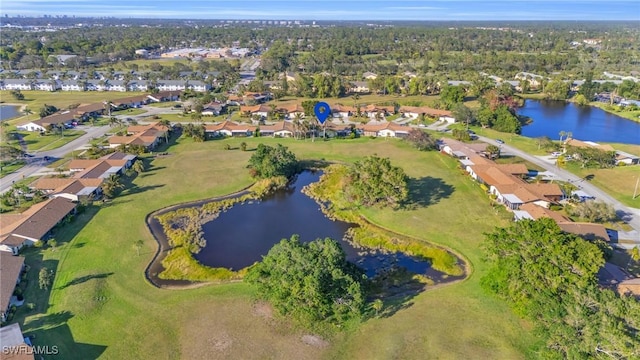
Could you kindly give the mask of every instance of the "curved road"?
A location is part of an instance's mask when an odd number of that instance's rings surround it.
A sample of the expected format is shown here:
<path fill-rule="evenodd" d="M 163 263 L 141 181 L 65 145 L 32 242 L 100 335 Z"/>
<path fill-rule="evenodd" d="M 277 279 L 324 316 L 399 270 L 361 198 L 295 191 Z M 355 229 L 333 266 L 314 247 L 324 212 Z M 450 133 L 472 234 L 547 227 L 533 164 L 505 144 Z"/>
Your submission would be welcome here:
<path fill-rule="evenodd" d="M 502 153 L 506 153 L 520 157 L 544 169 L 557 175 L 561 180 L 570 182 L 580 185 L 583 190 L 599 199 L 612 205 L 623 220 L 629 224 L 634 230 L 625 232 L 619 231 L 619 238 L 634 241 L 640 245 L 640 209 L 628 207 L 623 204 L 599 188 L 580 177 L 575 175 L 544 160 L 513 147 L 506 144 L 500 144 L 490 138 L 478 136 L 481 141 L 501 147 Z"/>

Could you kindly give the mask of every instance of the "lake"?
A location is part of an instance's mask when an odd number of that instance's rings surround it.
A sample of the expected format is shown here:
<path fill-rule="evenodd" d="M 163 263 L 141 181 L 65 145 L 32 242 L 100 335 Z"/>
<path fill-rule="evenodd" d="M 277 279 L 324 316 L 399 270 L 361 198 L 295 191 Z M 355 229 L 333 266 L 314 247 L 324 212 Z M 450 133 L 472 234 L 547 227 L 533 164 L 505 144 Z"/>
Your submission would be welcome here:
<path fill-rule="evenodd" d="M 541 101 L 528 99 L 518 113 L 532 118 L 533 122 L 522 127 L 522 135 L 533 138 L 544 136 L 558 140 L 560 131 L 571 132 L 575 139 L 599 142 L 609 142 L 633 144 L 640 144 L 640 122 L 632 121 L 613 114 L 608 113 L 601 109 L 589 106 L 580 106 L 576 104 L 559 101 Z"/>
<path fill-rule="evenodd" d="M 274 245 L 284 238 L 288 238 L 293 234 L 299 234 L 302 241 L 306 242 L 321 238 L 329 237 L 338 241 L 346 253 L 347 259 L 364 269 L 368 276 L 373 276 L 377 271 L 395 264 L 415 273 L 438 277 L 435 271 L 430 269 L 429 262 L 416 259 L 401 253 L 392 253 L 386 254 L 378 251 L 357 249 L 343 238 L 348 229 L 356 225 L 331 220 L 324 215 L 315 201 L 301 192 L 302 187 L 319 180 L 321 173 L 306 171 L 298 175 L 288 189 L 276 193 L 260 201 L 236 205 L 213 220 L 203 225 L 204 236 L 208 243 L 195 257 L 200 263 L 213 267 L 222 267 L 237 270 L 247 267 L 262 259 Z"/>
<path fill-rule="evenodd" d="M 0 121 L 2 121 L 17 117 L 20 115 L 20 108 L 19 106 L 7 105 L 0 105 Z"/>

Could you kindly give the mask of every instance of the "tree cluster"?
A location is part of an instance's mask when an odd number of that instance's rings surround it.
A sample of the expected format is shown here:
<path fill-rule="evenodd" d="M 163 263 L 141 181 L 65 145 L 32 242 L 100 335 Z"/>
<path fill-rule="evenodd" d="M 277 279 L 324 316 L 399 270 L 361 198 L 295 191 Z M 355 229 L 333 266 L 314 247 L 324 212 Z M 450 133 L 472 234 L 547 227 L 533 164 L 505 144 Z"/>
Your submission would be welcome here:
<path fill-rule="evenodd" d="M 206 130 L 204 124 L 196 125 L 197 124 L 188 123 L 183 126 L 183 132 L 184 136 L 192 138 L 197 142 L 204 142 L 206 139 Z"/>
<path fill-rule="evenodd" d="M 426 150 L 433 150 L 437 148 L 437 141 L 426 132 L 419 129 L 415 129 L 410 130 L 407 137 L 404 139 L 407 141 L 419 150 L 423 151 Z"/>
<path fill-rule="evenodd" d="M 611 204 L 601 201 L 585 201 L 575 205 L 575 206 L 568 209 L 570 215 L 585 219 L 590 222 L 603 223 L 613 221 L 617 218 L 616 212 Z"/>
<path fill-rule="evenodd" d="M 567 153 L 571 154 L 573 158 L 580 162 L 582 168 L 591 167 L 607 168 L 615 166 L 615 161 L 616 153 L 613 151 L 606 151 L 591 147 L 580 147 L 568 146 Z"/>
<path fill-rule="evenodd" d="M 294 153 L 284 146 L 278 143 L 275 147 L 259 144 L 249 160 L 248 166 L 251 170 L 252 176 L 256 178 L 269 178 L 279 176 L 283 176 L 289 178 L 296 174 L 299 170 L 299 164 Z"/>
<path fill-rule="evenodd" d="M 538 333 L 544 337 L 545 347 L 540 354 L 541 358 L 566 358 L 575 359 L 604 358 L 629 359 L 640 357 L 640 303 L 629 297 L 620 297 L 610 290 L 600 289 L 597 284 L 597 272 L 604 264 L 603 254 L 598 246 L 572 234 L 563 233 L 552 219 L 541 219 L 536 221 L 526 220 L 519 221 L 507 228 L 499 229 L 486 235 L 485 248 L 490 268 L 481 281 L 483 286 L 508 301 L 516 312 L 534 322 Z"/>
<path fill-rule="evenodd" d="M 395 208 L 399 207 L 407 201 L 409 193 L 408 190 L 408 178 L 401 167 L 392 166 L 389 158 L 383 158 L 373 155 L 357 162 L 349 170 L 348 176 L 350 181 L 346 192 L 352 197 L 354 201 L 366 206 L 389 206 Z"/>
<path fill-rule="evenodd" d="M 363 287 L 364 272 L 355 265 L 346 260 L 344 251 L 336 241 L 328 238 L 320 239 L 307 243 L 302 243 L 296 234 L 289 239 L 284 239 L 273 247 L 261 262 L 250 268 L 245 278 L 246 281 L 257 286 L 259 297 L 269 301 L 281 314 L 290 316 L 306 326 L 311 326 L 317 322 L 326 322 L 338 325 L 352 319 L 359 319 L 365 310 L 365 295 Z"/>

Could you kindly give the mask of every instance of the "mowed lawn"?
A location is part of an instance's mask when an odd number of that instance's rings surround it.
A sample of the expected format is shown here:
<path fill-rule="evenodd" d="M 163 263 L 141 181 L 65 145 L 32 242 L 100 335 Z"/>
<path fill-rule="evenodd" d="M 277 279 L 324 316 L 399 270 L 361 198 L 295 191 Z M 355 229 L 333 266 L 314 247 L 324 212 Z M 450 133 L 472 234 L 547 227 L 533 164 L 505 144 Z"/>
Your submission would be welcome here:
<path fill-rule="evenodd" d="M 197 143 L 181 139 L 168 150 L 171 155 L 153 160 L 151 170 L 136 178 L 133 186 L 92 216 L 90 210 L 57 234 L 58 249 L 40 251 L 30 272 L 36 288 L 40 261 L 58 269 L 49 301 L 33 310 L 21 307 L 17 319 L 26 316 L 22 328 L 28 334 L 36 334 L 35 345 L 58 345 L 61 358 L 148 359 L 282 358 L 429 359 L 516 359 L 531 357 L 536 341 L 523 322 L 511 313 L 506 304 L 485 293 L 479 286 L 479 279 L 485 270 L 479 247 L 485 232 L 506 221 L 489 206 L 489 200 L 476 185 L 458 171 L 454 160 L 435 152 L 419 152 L 397 140 L 372 139 L 321 141 L 262 138 L 221 140 Z M 227 142 L 236 149 L 243 140 L 251 150 L 260 142 L 272 144 L 280 142 L 290 147 L 300 158 L 350 162 L 373 153 L 390 158 L 413 178 L 413 196 L 422 203 L 413 210 L 364 212 L 370 220 L 397 231 L 448 246 L 465 256 L 472 266 L 472 276 L 465 281 L 428 290 L 411 298 L 392 316 L 370 320 L 331 339 L 328 347 L 316 347 L 300 342 L 304 332 L 272 317 L 269 307 L 252 301 L 252 288 L 244 284 L 212 285 L 186 290 L 163 290 L 146 283 L 144 271 L 157 246 L 144 225 L 146 214 L 168 205 L 226 194 L 242 189 L 251 183 L 246 167 L 251 151 L 223 150 Z M 138 257 L 134 242 L 143 239 L 144 245 Z"/>

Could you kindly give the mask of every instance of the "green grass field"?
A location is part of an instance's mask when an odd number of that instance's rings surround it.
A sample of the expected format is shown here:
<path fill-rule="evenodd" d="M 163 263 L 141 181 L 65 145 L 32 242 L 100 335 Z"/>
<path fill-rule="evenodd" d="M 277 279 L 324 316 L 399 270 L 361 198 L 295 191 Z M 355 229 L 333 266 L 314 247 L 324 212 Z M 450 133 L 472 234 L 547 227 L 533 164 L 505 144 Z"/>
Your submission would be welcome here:
<path fill-rule="evenodd" d="M 481 189 L 457 169 L 455 160 L 435 152 L 419 152 L 398 140 L 370 139 L 320 141 L 262 138 L 220 140 L 198 143 L 181 139 L 168 150 L 171 155 L 153 160 L 150 170 L 134 180 L 133 186 L 100 209 L 90 208 L 55 234 L 59 246 L 53 250 L 27 250 L 30 282 L 25 302 L 35 302 L 33 311 L 23 305 L 16 316 L 26 334 L 36 334 L 35 345 L 58 345 L 61 358 L 143 359 L 289 358 L 312 359 L 320 358 L 479 359 L 519 359 L 531 356 L 537 341 L 528 330 L 528 324 L 514 316 L 505 304 L 484 292 L 478 283 L 485 270 L 480 248 L 484 233 L 505 222 L 504 216 L 494 212 Z M 425 201 L 413 210 L 369 210 L 363 214 L 372 221 L 398 232 L 447 246 L 466 257 L 472 267 L 472 275 L 465 281 L 428 290 L 404 302 L 393 315 L 367 321 L 356 329 L 349 329 L 329 341 L 329 347 L 315 347 L 303 344 L 300 339 L 305 332 L 272 315 L 271 307 L 252 301 L 252 288 L 242 283 L 204 286 L 187 290 L 160 290 L 145 282 L 144 271 L 157 246 L 145 226 L 146 214 L 172 204 L 227 194 L 246 187 L 252 182 L 245 167 L 252 151 L 223 150 L 227 142 L 236 149 L 243 140 L 253 149 L 260 142 L 274 144 L 279 141 L 290 147 L 300 158 L 350 162 L 373 153 L 388 157 L 418 181 L 417 189 Z M 58 269 L 51 294 L 37 289 L 37 275 L 41 266 Z M 145 240 L 139 256 L 133 242 L 139 239 Z"/>
<path fill-rule="evenodd" d="M 23 136 L 23 138 L 27 145 L 27 149 L 30 151 L 42 151 L 49 150 L 60 147 L 72 141 L 85 134 L 85 131 L 73 130 L 64 130 L 62 137 L 59 132 L 49 134 L 42 136 L 37 132 L 20 132 Z"/>

